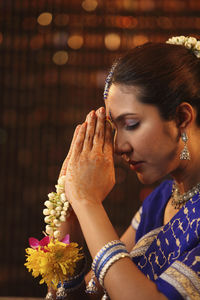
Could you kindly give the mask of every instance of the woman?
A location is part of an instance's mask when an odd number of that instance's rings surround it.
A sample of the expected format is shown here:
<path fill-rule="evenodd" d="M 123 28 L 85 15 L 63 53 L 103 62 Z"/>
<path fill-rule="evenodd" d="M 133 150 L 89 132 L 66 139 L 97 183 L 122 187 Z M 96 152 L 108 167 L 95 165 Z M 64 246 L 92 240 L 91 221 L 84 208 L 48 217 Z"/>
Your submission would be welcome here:
<path fill-rule="evenodd" d="M 112 68 L 107 80 L 104 94 L 106 110 L 102 107 L 96 112 L 92 111 L 88 115 L 85 122 L 77 127 L 75 132 L 70 150 L 62 169 L 61 174 L 66 174 L 66 181 L 65 185 L 66 195 L 80 224 L 85 239 L 94 261 L 92 267 L 98 280 L 104 288 L 111 299 L 154 299 L 200 299 L 200 247 L 199 243 L 200 229 L 200 171 L 200 152 L 200 61 L 198 57 L 198 42 L 193 38 L 180 37 L 171 40 L 167 43 L 156 44 L 152 43 L 137 47 L 116 62 Z M 142 207 L 134 218 L 131 225 L 120 239 L 125 244 L 121 243 L 103 207 L 102 202 L 115 185 L 115 178 L 113 158 L 112 128 L 105 118 L 109 118 L 115 131 L 114 148 L 115 152 L 123 157 L 137 175 L 140 181 L 145 184 L 151 184 L 170 174 L 173 180 L 163 181 L 144 202 Z"/>

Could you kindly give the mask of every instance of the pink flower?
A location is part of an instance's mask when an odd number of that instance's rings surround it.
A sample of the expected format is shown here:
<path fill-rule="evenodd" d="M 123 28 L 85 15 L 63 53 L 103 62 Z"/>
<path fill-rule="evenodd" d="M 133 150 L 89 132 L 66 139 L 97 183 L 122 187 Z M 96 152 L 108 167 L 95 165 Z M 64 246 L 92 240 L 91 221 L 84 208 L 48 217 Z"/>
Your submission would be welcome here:
<path fill-rule="evenodd" d="M 60 241 L 66 244 L 70 244 L 70 235 L 68 234 Z"/>
<path fill-rule="evenodd" d="M 29 243 L 30 247 L 34 249 L 38 249 L 39 246 L 42 250 L 46 251 L 45 250 L 44 248 L 46 245 L 47 247 L 50 241 L 50 237 L 49 236 L 45 236 L 44 238 L 39 241 L 38 239 L 34 238 L 33 237 L 29 238 Z"/>
<path fill-rule="evenodd" d="M 50 242 L 51 237 L 47 236 L 46 235 L 43 239 L 39 240 L 33 237 L 30 237 L 29 239 L 29 243 L 30 247 L 37 250 L 40 246 L 40 249 L 44 251 L 44 252 L 49 251 L 44 248 L 46 245 L 47 247 Z M 70 237 L 68 233 L 61 241 L 62 242 L 66 244 L 70 244 Z"/>

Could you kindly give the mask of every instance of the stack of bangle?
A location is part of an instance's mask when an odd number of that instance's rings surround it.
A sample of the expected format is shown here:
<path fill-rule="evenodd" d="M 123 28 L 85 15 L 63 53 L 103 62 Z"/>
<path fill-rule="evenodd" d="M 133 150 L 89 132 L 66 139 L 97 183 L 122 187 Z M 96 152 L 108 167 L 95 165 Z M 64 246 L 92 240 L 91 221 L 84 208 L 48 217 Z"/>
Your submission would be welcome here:
<path fill-rule="evenodd" d="M 104 287 L 104 279 L 107 272 L 110 267 L 117 261 L 122 258 L 126 257 L 130 257 L 130 255 L 126 249 L 125 245 L 119 240 L 114 240 L 105 245 L 97 254 L 94 259 L 92 265 L 92 270 L 94 271 L 95 275 L 102 287 Z"/>

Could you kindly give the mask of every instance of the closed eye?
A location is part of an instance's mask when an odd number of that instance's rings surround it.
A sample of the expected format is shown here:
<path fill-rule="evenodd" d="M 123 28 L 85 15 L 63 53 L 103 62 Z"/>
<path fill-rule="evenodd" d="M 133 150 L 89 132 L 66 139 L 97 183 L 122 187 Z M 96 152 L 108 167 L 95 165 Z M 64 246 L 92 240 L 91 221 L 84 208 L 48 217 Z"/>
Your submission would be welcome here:
<path fill-rule="evenodd" d="M 129 124 L 126 124 L 125 126 L 125 130 L 133 130 L 135 129 L 139 126 L 139 122 L 135 123 L 130 124 L 132 123 Z"/>

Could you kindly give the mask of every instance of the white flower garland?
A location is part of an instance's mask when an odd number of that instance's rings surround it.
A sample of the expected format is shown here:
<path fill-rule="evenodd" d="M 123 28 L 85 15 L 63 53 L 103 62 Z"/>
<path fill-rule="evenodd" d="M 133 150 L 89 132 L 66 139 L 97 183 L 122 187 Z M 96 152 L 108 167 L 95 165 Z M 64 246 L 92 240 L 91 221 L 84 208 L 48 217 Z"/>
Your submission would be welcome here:
<path fill-rule="evenodd" d="M 65 177 L 67 176 L 63 176 L 58 179 L 58 184 L 54 187 L 56 187 L 56 192 L 52 192 L 48 194 L 48 196 L 49 200 L 45 201 L 44 206 L 48 207 L 43 210 L 44 217 L 45 216 L 44 220 L 47 225 L 46 226 L 46 233 L 51 236 L 55 238 L 59 238 L 60 233 L 58 229 L 58 228 L 61 224 L 61 222 L 65 222 L 68 215 L 69 215 L 71 206 L 66 198 L 65 193 L 64 184 L 65 186 Z"/>
<path fill-rule="evenodd" d="M 178 45 L 182 45 L 186 47 L 187 49 L 191 49 L 197 58 L 200 58 L 200 41 L 193 37 L 177 36 L 175 37 L 169 38 L 166 42 L 166 43 L 171 44 Z"/>

